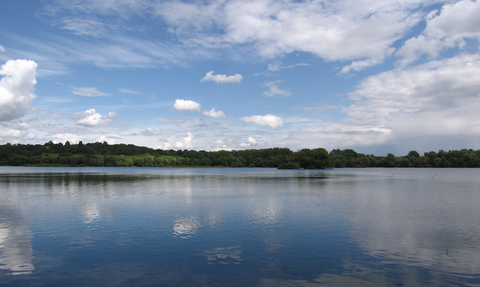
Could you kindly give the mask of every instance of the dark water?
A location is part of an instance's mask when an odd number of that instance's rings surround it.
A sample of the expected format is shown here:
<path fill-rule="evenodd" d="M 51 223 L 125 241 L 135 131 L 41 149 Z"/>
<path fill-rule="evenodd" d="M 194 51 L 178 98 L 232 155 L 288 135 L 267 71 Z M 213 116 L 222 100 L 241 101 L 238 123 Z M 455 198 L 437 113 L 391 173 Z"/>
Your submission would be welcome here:
<path fill-rule="evenodd" d="M 340 169 L 321 171 L 290 171 L 271 169 L 229 169 L 203 168 L 195 169 L 143 168 L 24 168 L 0 167 L 0 286 L 478 286 L 480 279 L 480 169 Z"/>

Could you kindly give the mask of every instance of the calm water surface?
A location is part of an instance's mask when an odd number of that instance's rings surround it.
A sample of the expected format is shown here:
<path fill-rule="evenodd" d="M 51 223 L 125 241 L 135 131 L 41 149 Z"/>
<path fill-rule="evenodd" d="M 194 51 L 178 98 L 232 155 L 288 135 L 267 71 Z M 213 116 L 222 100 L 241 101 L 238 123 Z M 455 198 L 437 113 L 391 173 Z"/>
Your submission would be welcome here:
<path fill-rule="evenodd" d="M 480 169 L 338 169 L 322 171 L 292 171 L 252 168 L 231 169 L 213 168 L 46 168 L 0 167 L 0 286 L 478 286 L 480 279 Z"/>

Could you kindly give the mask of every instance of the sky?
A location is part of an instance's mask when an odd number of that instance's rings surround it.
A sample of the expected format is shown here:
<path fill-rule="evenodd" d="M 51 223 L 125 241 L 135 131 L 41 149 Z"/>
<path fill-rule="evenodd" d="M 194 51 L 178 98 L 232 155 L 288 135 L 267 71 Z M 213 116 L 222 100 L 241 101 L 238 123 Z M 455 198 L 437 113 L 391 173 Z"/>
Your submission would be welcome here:
<path fill-rule="evenodd" d="M 151 0 L 17 0 L 1 2 L 0 18 L 0 143 L 42 144 L 48 142 L 100 142 L 132 144 L 154 148 L 180 150 L 234 150 L 285 147 L 295 151 L 303 148 L 348 149 L 381 156 L 391 152 L 400 157 L 412 150 L 423 152 L 443 150 L 480 149 L 480 3 L 475 1 L 396 0 L 282 1 L 254 0 L 155 1 Z"/>

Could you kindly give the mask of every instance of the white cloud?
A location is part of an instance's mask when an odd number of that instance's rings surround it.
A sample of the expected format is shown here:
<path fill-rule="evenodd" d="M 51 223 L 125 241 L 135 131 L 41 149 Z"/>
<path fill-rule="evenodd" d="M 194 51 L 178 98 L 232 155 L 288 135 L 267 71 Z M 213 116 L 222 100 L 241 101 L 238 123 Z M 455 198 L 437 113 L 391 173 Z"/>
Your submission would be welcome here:
<path fill-rule="evenodd" d="M 0 138 L 3 142 L 24 140 L 29 138 L 33 138 L 34 137 L 33 134 L 29 133 L 26 131 L 16 130 L 12 130 L 4 131 L 0 130 Z"/>
<path fill-rule="evenodd" d="M 257 116 L 243 117 L 239 119 L 248 123 L 252 123 L 264 126 L 268 126 L 272 128 L 276 128 L 283 127 L 283 120 L 280 118 L 276 116 L 269 114 L 268 114 L 264 116 Z"/>
<path fill-rule="evenodd" d="M 178 123 L 178 127 L 183 130 L 194 129 L 207 128 L 205 129 L 211 128 L 215 128 L 219 126 L 219 122 L 214 122 L 206 121 L 203 119 L 196 119 L 192 120 L 182 120 L 184 121 Z"/>
<path fill-rule="evenodd" d="M 354 71 L 359 71 L 371 66 L 373 66 L 379 64 L 384 60 L 382 59 L 366 59 L 368 60 L 364 60 L 354 61 L 349 65 L 343 67 L 340 73 L 348 73 L 353 70 Z M 395 48 L 394 50 L 393 48 L 389 50 L 388 55 L 389 57 L 393 51 L 394 52 Z"/>
<path fill-rule="evenodd" d="M 120 88 L 122 89 L 118 89 L 121 93 L 130 94 L 139 95 L 142 93 L 132 90 L 126 89 Z"/>
<path fill-rule="evenodd" d="M 22 48 L 19 50 L 8 50 L 17 58 L 25 58 L 34 59 L 42 69 L 37 70 L 38 75 L 68 74 L 71 63 L 92 64 L 96 66 L 109 69 L 114 68 L 150 68 L 180 66 L 185 66 L 187 62 L 193 59 L 211 59 L 213 53 L 202 47 L 187 46 L 176 43 L 170 43 L 155 39 L 138 36 L 124 35 L 119 32 L 102 36 L 102 40 L 91 41 L 87 38 L 74 37 L 74 40 L 58 35 L 49 35 L 50 42 L 43 38 L 39 39 L 34 37 L 24 37 L 17 35 L 9 35 L 9 41 Z"/>
<path fill-rule="evenodd" d="M 150 136 L 161 135 L 162 133 L 162 131 L 161 130 L 157 130 L 152 128 L 148 128 L 144 131 L 140 132 L 141 135 Z"/>
<path fill-rule="evenodd" d="M 284 66 L 280 65 L 282 64 L 274 64 L 272 63 L 268 65 L 268 70 L 271 71 L 279 71 L 281 70 L 293 68 L 301 66 L 310 66 L 310 64 L 306 63 L 301 63 L 292 65 Z"/>
<path fill-rule="evenodd" d="M 281 129 L 287 136 L 276 143 L 280 146 L 286 146 L 290 148 L 305 148 L 324 147 L 328 149 L 339 148 L 352 148 L 360 152 L 384 155 L 390 152 L 399 155 L 405 154 L 411 150 L 426 151 L 444 149 L 479 148 L 480 120 L 477 113 L 480 109 L 480 55 L 468 55 L 464 54 L 452 58 L 435 61 L 407 69 L 402 68 L 378 74 L 364 79 L 354 92 L 349 94 L 351 100 L 356 101 L 352 106 L 342 108 L 348 118 L 337 122 L 324 121 L 319 115 L 289 117 L 289 129 Z M 318 105 L 319 109 L 337 108 L 329 105 Z"/>
<path fill-rule="evenodd" d="M 227 139 L 228 140 L 217 139 L 219 140 L 210 141 L 211 146 L 211 150 L 216 151 L 222 151 L 220 150 L 230 151 L 234 149 L 229 145 L 232 143 L 231 140 Z"/>
<path fill-rule="evenodd" d="M 183 141 L 175 143 L 175 147 L 180 149 L 191 148 L 192 148 L 193 134 L 189 132 L 187 132 L 187 137 L 183 138 Z"/>
<path fill-rule="evenodd" d="M 3 76 L 0 81 L 0 121 L 9 121 L 24 116 L 29 111 L 32 100 L 36 98 L 35 92 L 36 78 L 36 69 L 37 65 L 34 61 L 24 60 L 8 60 L 2 67 L 0 71 L 0 76 Z"/>
<path fill-rule="evenodd" d="M 213 108 L 209 111 L 204 111 L 202 112 L 204 116 L 214 118 L 225 118 L 226 116 L 223 111 L 216 111 L 215 108 Z"/>
<path fill-rule="evenodd" d="M 381 155 L 385 155 L 389 152 L 396 152 L 396 150 L 390 149 L 386 151 L 377 147 L 384 146 L 394 136 L 391 130 L 386 127 L 370 125 L 365 124 L 357 119 L 350 119 L 338 122 L 334 122 L 326 121 L 321 118 L 313 116 L 293 116 L 289 118 L 289 129 L 284 131 L 286 136 L 282 138 L 276 143 L 276 146 L 285 146 L 294 150 L 304 148 L 315 148 L 322 147 L 328 150 L 339 148 L 341 149 L 352 148 L 359 152 L 365 152 L 365 147 L 373 146 L 369 152 Z"/>
<path fill-rule="evenodd" d="M 281 70 L 281 66 L 278 64 L 269 64 L 268 66 L 268 70 L 271 71 L 279 71 Z"/>
<path fill-rule="evenodd" d="M 213 81 L 217 83 L 240 83 L 243 78 L 240 74 L 236 74 L 232 76 L 227 76 L 223 74 L 213 75 L 214 71 L 211 71 L 205 74 L 207 75 L 202 79 L 201 78 L 201 82 L 208 81 Z"/>
<path fill-rule="evenodd" d="M 266 82 L 265 85 L 270 88 L 270 91 L 265 91 L 263 94 L 268 97 L 272 97 L 276 95 L 282 95 L 288 97 L 292 94 L 291 93 L 285 90 L 278 88 L 277 84 L 281 83 L 282 81 L 283 80 L 278 80 L 276 81 Z"/>
<path fill-rule="evenodd" d="M 243 147 L 248 147 L 257 145 L 257 140 L 252 137 L 250 137 L 247 139 L 247 143 L 241 143 L 240 146 Z"/>
<path fill-rule="evenodd" d="M 200 111 L 201 107 L 202 106 L 198 103 L 190 100 L 187 100 L 177 99 L 175 102 L 173 107 L 172 110 L 181 111 Z"/>
<path fill-rule="evenodd" d="M 57 36 L 50 36 L 55 43 L 10 36 L 7 53 L 20 53 L 9 47 L 28 47 L 35 57 L 25 57 L 32 59 L 45 59 L 38 66 L 45 68 L 44 63 L 70 63 L 74 61 L 106 67 L 151 67 L 180 65 L 205 54 L 204 63 L 213 58 L 210 53 L 218 53 L 216 59 L 221 61 L 230 56 L 242 58 L 251 53 L 276 59 L 266 62 L 255 57 L 256 65 L 268 64 L 268 71 L 281 71 L 298 66 L 281 63 L 281 59 L 304 62 L 307 57 L 321 66 L 326 61 L 338 61 L 323 67 L 331 71 L 354 72 L 382 63 L 405 38 L 412 33 L 418 34 L 425 20 L 426 28 L 422 34 L 408 41 L 398 54 L 404 59 L 420 57 L 424 53 L 435 56 L 449 47 L 462 47 L 465 41 L 469 47 L 475 45 L 478 32 L 478 1 L 451 1 L 441 9 L 425 17 L 426 11 L 442 5 L 430 5 L 448 2 L 411 0 L 272 1 L 268 0 L 246 1 L 235 0 L 219 1 L 160 1 L 126 0 L 104 1 L 60 1 L 56 4 L 70 6 L 69 10 L 62 9 L 55 17 L 60 20 L 78 10 L 78 16 L 98 22 L 103 34 L 101 41 L 75 37 L 70 40 Z M 185 136 L 186 131 L 195 130 L 196 147 L 209 148 L 208 140 L 223 138 L 223 146 L 234 149 L 250 144 L 248 137 L 269 142 L 264 146 L 317 147 L 329 142 L 331 148 L 392 143 L 408 137 L 421 140 L 435 139 L 439 145 L 447 142 L 438 137 L 449 137 L 458 140 L 468 139 L 460 147 L 478 147 L 478 122 L 474 112 L 479 110 L 478 99 L 472 96 L 478 82 L 477 59 L 455 58 L 458 62 L 443 60 L 409 69 L 401 68 L 365 79 L 350 96 L 355 105 L 348 107 L 352 101 L 338 97 L 328 101 L 331 105 L 316 105 L 305 96 L 305 101 L 297 112 L 301 114 L 305 111 L 337 109 L 330 113 L 305 113 L 302 124 L 294 122 L 295 115 L 282 115 L 281 125 L 257 116 L 214 121 L 206 118 L 191 121 L 175 118 L 168 124 L 161 124 L 163 136 L 172 135 L 169 142 L 172 147 Z M 170 29 L 168 37 L 145 39 L 129 16 L 155 20 Z M 286 83 L 273 81 L 259 91 L 268 96 L 284 96 L 296 92 Z M 135 127 L 123 136 L 149 145 L 157 131 L 148 129 Z M 198 103 L 182 100 L 184 104 L 175 102 L 173 110 L 193 110 L 209 116 L 222 115 L 214 109 L 203 111 Z M 115 23 L 130 21 L 132 30 L 104 34 L 117 28 L 107 25 L 112 16 L 120 16 Z M 82 127 L 72 124 L 75 129 L 94 132 L 96 138 L 104 132 L 107 136 L 112 125 L 101 130 Z M 217 75 L 211 70 L 210 80 L 219 83 L 235 74 Z M 87 35 L 89 30 L 72 22 L 72 32 Z M 61 131 L 54 131 L 47 134 L 80 134 L 63 125 Z M 319 61 L 302 53 L 282 58 L 284 53 L 307 52 L 324 59 Z M 272 129 L 243 123 L 254 123 L 268 127 L 283 126 L 283 120 L 289 124 L 282 129 Z M 135 94 L 133 90 L 121 89 L 116 92 Z M 339 122 L 341 110 L 347 119 Z M 477 144 L 468 145 L 476 136 Z M 352 81 L 346 81 L 345 91 Z M 272 109 L 271 114 L 281 115 Z M 249 114 L 265 115 L 266 112 Z M 328 118 L 333 122 L 322 122 Z M 457 53 L 457 48 L 449 51 Z M 238 17 L 232 17 L 236 11 Z"/>
<path fill-rule="evenodd" d="M 130 0 L 126 1 L 80 1 L 73 3 L 66 1 L 54 1 L 55 5 L 49 5 L 47 14 L 54 18 L 53 24 L 59 24 L 76 34 L 109 37 L 114 46 L 92 47 L 91 43 L 72 48 L 77 58 L 87 59 L 101 66 L 150 65 L 180 62 L 187 57 L 206 57 L 205 50 L 198 53 L 200 46 L 212 48 L 238 47 L 244 51 L 254 50 L 261 56 L 272 58 L 288 53 L 297 52 L 311 53 L 328 61 L 353 61 L 352 65 L 346 66 L 343 72 L 355 71 L 381 63 L 391 55 L 394 43 L 402 38 L 424 19 L 424 7 L 437 3 L 444 3 L 444 0 L 397 0 L 289 1 L 260 0 L 254 1 L 229 1 L 219 0 L 194 2 Z M 117 37 L 127 26 L 127 22 L 133 15 L 161 19 L 166 23 L 169 32 L 175 35 L 180 42 L 186 45 L 172 49 L 155 41 L 149 42 L 138 39 L 122 44 Z M 116 16 L 119 24 L 111 25 L 112 14 Z M 128 24 L 128 30 L 142 29 Z M 116 33 L 104 33 L 112 30 Z"/>
<path fill-rule="evenodd" d="M 66 17 L 54 22 L 59 24 L 62 28 L 73 32 L 74 34 L 82 36 L 90 36 L 97 37 L 102 36 L 105 32 L 105 28 L 103 23 L 94 20 L 88 19 L 84 19 L 76 18 Z"/>
<path fill-rule="evenodd" d="M 81 139 L 81 137 L 80 136 L 69 133 L 66 133 L 62 134 L 55 134 L 51 137 L 54 139 L 54 142 L 58 142 L 63 143 L 67 141 L 68 141 L 72 144 L 73 143 L 78 143 Z"/>
<path fill-rule="evenodd" d="M 357 125 L 362 125 L 382 128 L 390 130 L 397 143 L 416 142 L 424 148 L 430 148 L 438 146 L 440 141 L 445 145 L 454 143 L 456 137 L 464 142 L 461 146 L 469 146 L 477 142 L 480 131 L 480 119 L 477 114 L 480 109 L 480 55 L 461 55 L 453 58 L 434 61 L 408 69 L 400 69 L 386 72 L 364 79 L 354 92 L 350 93 L 350 98 L 357 102 L 344 110 Z"/>
<path fill-rule="evenodd" d="M 423 54 L 427 54 L 431 57 L 437 57 L 442 50 L 457 46 L 461 48 L 466 45 L 465 38 L 475 38 L 480 40 L 480 2 L 474 2 L 470 0 L 464 0 L 456 3 L 449 4 L 445 4 L 442 8 L 440 12 L 436 11 L 429 13 L 426 17 L 426 27 L 421 35 L 412 38 L 406 41 L 404 46 L 395 54 L 403 58 L 401 64 L 407 64 L 416 61 Z"/>
<path fill-rule="evenodd" d="M 179 149 L 184 149 L 193 148 L 192 143 L 194 136 L 191 132 L 187 132 L 187 137 L 185 137 L 181 140 L 183 141 L 177 141 L 173 144 L 170 142 L 165 143 L 160 146 L 159 148 L 164 149 L 170 149 L 174 148 Z"/>
<path fill-rule="evenodd" d="M 328 61 L 349 60 L 360 60 L 364 62 L 354 68 L 358 69 L 380 63 L 391 53 L 393 44 L 422 20 L 421 12 L 411 12 L 427 4 L 422 0 L 400 1 L 304 1 L 284 1 L 260 0 L 258 1 L 212 1 L 205 5 L 194 3 L 164 2 L 158 5 L 157 13 L 163 17 L 173 28 L 176 34 L 183 38 L 183 42 L 199 44 L 209 47 L 223 47 L 227 45 L 237 45 L 243 47 L 250 45 L 262 56 L 271 58 L 296 51 L 312 53 Z"/>
<path fill-rule="evenodd" d="M 109 112 L 107 116 L 102 116 L 101 114 L 97 113 L 96 114 L 96 110 L 92 108 L 81 113 L 75 113 L 73 116 L 73 120 L 74 118 L 76 124 L 89 127 L 93 126 L 109 124 L 118 114 L 114 112 Z"/>
<path fill-rule="evenodd" d="M 21 119 L 17 119 L 19 120 L 15 120 L 7 122 L 2 122 L 0 123 L 2 126 L 16 130 L 27 130 L 32 128 L 32 121 L 33 123 L 34 119 L 32 119 L 25 121 Z"/>
<path fill-rule="evenodd" d="M 0 52 L 2 52 L 2 53 L 6 51 L 4 47 L 1 45 L 0 46 Z"/>
<path fill-rule="evenodd" d="M 87 97 L 104 96 L 110 96 L 110 94 L 99 91 L 94 87 L 82 87 L 76 88 L 78 87 L 72 87 L 72 93 L 78 95 Z"/>
<path fill-rule="evenodd" d="M 107 136 L 103 135 L 99 137 L 94 141 L 97 142 L 105 142 L 105 141 L 109 143 L 110 144 L 116 144 L 117 140 L 119 137 L 115 135 L 111 135 Z"/>
<path fill-rule="evenodd" d="M 453 58 L 434 61 L 405 70 L 401 69 L 386 72 L 364 79 L 355 91 L 350 94 L 350 98 L 358 102 L 347 109 L 349 115 L 368 119 L 409 113 L 428 111 L 435 111 L 458 108 L 480 98 L 480 55 L 462 55 Z"/>
<path fill-rule="evenodd" d="M 428 20 L 427 26 L 425 30 L 427 34 L 436 34 L 441 36 L 478 37 L 480 36 L 480 3 L 469 0 L 465 0 L 455 3 L 443 5 L 440 15 L 439 15 Z"/>

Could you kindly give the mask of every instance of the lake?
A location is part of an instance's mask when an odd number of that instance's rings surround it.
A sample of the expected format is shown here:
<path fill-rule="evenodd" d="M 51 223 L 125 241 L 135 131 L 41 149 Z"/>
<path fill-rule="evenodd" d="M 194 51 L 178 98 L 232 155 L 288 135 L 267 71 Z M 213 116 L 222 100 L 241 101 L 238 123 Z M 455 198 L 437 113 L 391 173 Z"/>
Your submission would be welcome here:
<path fill-rule="evenodd" d="M 283 170 L 259 168 L 63 168 L 0 167 L 0 286 L 474 286 L 480 284 L 480 169 L 439 169 L 393 168 L 310 170 Z"/>

